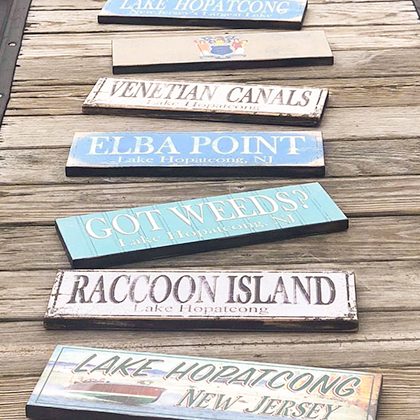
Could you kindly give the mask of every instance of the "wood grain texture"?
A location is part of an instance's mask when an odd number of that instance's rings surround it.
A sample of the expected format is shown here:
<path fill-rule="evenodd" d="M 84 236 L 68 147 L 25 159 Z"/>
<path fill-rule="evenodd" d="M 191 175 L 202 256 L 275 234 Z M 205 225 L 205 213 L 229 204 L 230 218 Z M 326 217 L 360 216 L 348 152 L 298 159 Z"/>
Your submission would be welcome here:
<path fill-rule="evenodd" d="M 259 84 L 269 85 L 280 81 L 284 85 L 294 82 L 309 85 L 310 79 L 328 79 L 327 88 L 337 86 L 342 78 L 349 78 L 354 80 L 348 82 L 350 88 L 355 86 L 355 78 L 369 78 L 360 88 L 369 83 L 375 84 L 374 78 L 380 77 L 403 76 L 418 76 L 420 72 L 420 58 L 415 48 L 400 49 L 360 50 L 333 51 L 335 61 L 333 66 L 288 67 L 267 69 L 262 73 L 244 69 L 197 72 L 174 72 L 166 75 L 160 74 L 158 79 L 154 74 L 142 74 L 142 79 L 148 80 L 159 79 L 201 81 L 204 73 L 205 81 L 212 82 Z M 19 94 L 17 89 L 21 82 L 25 86 L 28 80 L 36 80 L 31 85 L 31 89 L 27 89 L 29 94 L 37 85 L 78 85 L 89 86 L 88 93 L 100 77 L 112 77 L 110 52 L 106 52 L 104 56 L 92 57 L 87 55 L 66 57 L 65 61 L 62 57 L 46 57 L 42 60 L 36 57 L 21 57 L 19 61 L 20 67 L 16 69 L 14 86 L 11 93 Z M 70 97 L 85 97 L 85 88 L 78 90 L 70 88 Z M 129 75 L 120 78 L 134 78 Z M 394 89 L 399 88 L 397 82 Z M 13 109 L 13 103 L 8 110 Z M 88 67 L 90 72 L 85 72 Z M 14 94 L 10 99 L 14 100 Z"/>
<path fill-rule="evenodd" d="M 178 35 L 200 35 L 204 33 L 221 34 L 225 33 L 226 29 L 200 28 L 191 29 L 186 32 L 184 28 L 177 27 L 169 31 L 166 26 L 150 30 L 148 26 L 139 25 L 137 32 L 124 32 L 124 27 L 119 26 L 117 31 L 101 33 L 74 33 L 70 36 L 66 33 L 55 33 L 53 37 L 49 34 L 26 34 L 24 41 L 24 48 L 21 54 L 21 58 L 45 57 L 60 57 L 83 56 L 98 57 L 111 56 L 111 40 L 118 38 L 128 41 L 139 37 L 160 36 L 167 36 L 175 32 Z M 417 48 L 420 44 L 418 36 L 418 24 L 414 23 L 409 25 L 369 26 L 354 27 L 350 30 L 346 27 L 331 26 L 322 28 L 326 35 L 331 48 L 335 51 L 353 50 L 357 49 L 364 50 L 373 50 L 405 48 Z M 313 28 L 303 28 L 300 32 L 313 31 Z M 250 29 L 246 32 L 255 33 L 259 31 Z"/>
<path fill-rule="evenodd" d="M 391 77 L 366 78 L 360 79 L 358 86 L 354 86 L 354 79 L 346 78 L 332 79 L 301 79 L 297 80 L 293 79 L 287 81 L 287 85 L 295 87 L 318 86 L 328 86 L 329 93 L 326 114 L 333 108 L 375 107 L 379 104 L 383 107 L 398 107 L 402 102 L 409 106 L 420 106 L 420 99 L 418 95 L 413 95 L 419 82 L 419 76 Z M 94 86 L 39 86 L 28 92 L 27 86 L 15 85 L 14 94 L 9 106 L 7 115 L 77 115 L 81 113 L 83 103 Z M 160 73 L 154 77 L 158 80 L 168 81 L 179 80 L 170 73 Z M 150 78 L 148 74 L 137 74 L 129 77 L 134 80 Z M 216 72 L 209 70 L 209 78 L 217 80 Z M 178 73 L 181 78 L 186 79 L 188 73 Z M 122 74 L 117 77 L 126 78 Z M 254 83 L 262 84 L 262 80 Z M 31 108 L 27 107 L 30 100 Z"/>
<path fill-rule="evenodd" d="M 404 1 L 377 2 L 353 3 L 342 3 L 337 7 L 332 7 L 328 4 L 315 4 L 309 5 L 304 21 L 304 27 L 377 25 L 379 21 L 383 25 L 393 25 L 414 24 L 418 17 L 412 1 L 406 0 Z M 121 25 L 109 24 L 97 24 L 98 9 L 92 10 L 66 10 L 65 15 L 59 10 L 40 10 L 29 11 L 27 33 L 78 32 L 105 32 L 122 30 L 123 31 L 138 31 L 138 25 L 125 25 L 121 29 Z M 166 30 L 177 27 L 165 26 Z M 147 25 L 149 30 L 153 28 Z"/>
<path fill-rule="evenodd" d="M 237 360 L 253 360 L 259 362 L 289 364 L 306 366 L 357 369 L 404 366 L 403 361 L 409 356 L 417 365 L 420 360 L 418 349 L 420 340 L 410 321 L 415 319 L 412 312 L 406 312 L 402 316 L 392 312 L 384 323 L 383 319 L 384 312 L 361 314 L 360 321 L 361 328 L 359 333 L 316 333 L 304 335 L 295 333 L 249 333 L 221 332 L 217 334 L 209 334 L 205 332 L 172 332 L 170 342 L 167 332 L 133 331 L 70 331 L 44 331 L 42 322 L 0 322 L 0 330 L 4 338 L 0 350 L 9 354 L 9 363 L 3 365 L 1 377 L 25 375 L 37 372 L 41 372 L 53 350 L 57 344 L 104 348 L 112 348 L 121 350 L 171 354 L 205 357 L 210 354 L 217 358 L 231 357 Z M 30 346 L 24 350 L 15 344 L 27 339 L 28 335 L 32 337 Z M 379 322 L 382 317 L 382 328 L 377 327 L 375 331 L 365 330 L 363 326 Z M 398 333 L 395 328 L 406 330 L 404 334 Z M 114 338 L 114 343 L 108 342 L 111 334 Z M 310 346 L 311 352 L 307 351 Z"/>
<path fill-rule="evenodd" d="M 182 200 L 189 200 L 203 197 L 202 189 L 204 185 L 208 197 L 311 182 L 316 181 L 310 179 L 300 180 L 278 179 L 244 179 L 239 186 L 235 180 L 216 181 L 205 181 L 201 179 L 163 179 L 154 179 L 154 182 L 130 183 L 119 184 L 117 189 L 113 184 L 86 184 L 83 189 L 78 183 L 66 185 L 9 186 L 0 188 L 0 225 L 50 224 L 52 220 L 73 215 L 115 210 L 141 206 L 154 205 Z M 342 178 L 317 179 L 341 209 L 348 217 L 377 216 L 420 215 L 420 192 L 418 188 L 420 176 L 409 177 L 404 177 Z M 40 203 L 35 207 L 30 207 L 33 202 Z M 83 201 L 83 210 L 79 207 Z M 196 188 L 190 187 L 193 182 Z M 86 182 L 91 180 L 87 177 Z"/>
<path fill-rule="evenodd" d="M 246 131 L 257 130 L 266 131 L 270 129 L 267 125 L 241 124 L 189 121 L 187 126 L 185 121 L 139 118 L 115 116 L 96 116 L 86 115 L 82 117 L 78 116 L 29 116 L 5 118 L 0 133 L 0 148 L 23 149 L 22 153 L 36 153 L 25 149 L 66 147 L 70 148 L 74 132 L 105 131 L 113 132 L 118 131 L 184 131 L 188 130 L 195 131 Z M 418 141 L 417 133 L 420 132 L 420 107 L 375 107 L 372 113 L 363 108 L 335 109 L 327 109 L 319 128 L 323 132 L 324 144 L 334 141 L 350 141 L 350 147 L 365 149 L 371 153 L 374 149 L 392 159 L 399 147 L 402 152 L 407 144 L 407 152 L 404 159 L 410 159 L 412 153 L 416 152 L 415 146 Z M 387 153 L 385 149 L 375 146 L 385 140 L 394 140 L 394 148 L 390 142 L 391 152 Z M 277 126 L 279 130 L 290 130 L 290 127 Z M 54 165 L 54 170 L 59 170 L 62 165 Z M 345 164 L 351 166 L 353 162 L 349 161 Z M 365 142 L 358 145 L 360 140 Z M 382 165 L 383 171 L 387 169 Z"/>
<path fill-rule="evenodd" d="M 311 263 L 322 261 L 329 263 L 344 261 L 348 262 L 383 261 L 397 260 L 402 261 L 417 261 L 420 253 L 420 224 L 420 216 L 392 216 L 388 217 L 362 218 L 351 219 L 349 231 L 307 237 L 237 248 L 202 253 L 132 264 L 130 268 L 141 268 L 185 266 L 198 267 L 203 265 L 216 266 L 223 261 L 231 261 L 232 267 L 239 267 L 250 263 L 250 257 L 263 265 L 294 262 Z M 0 228 L 0 247 L 2 251 L 0 262 L 0 271 L 18 265 L 21 270 L 68 269 L 70 265 L 53 226 L 33 226 L 25 223 L 21 226 L 5 226 Z M 63 210 L 63 216 L 69 216 L 73 214 Z M 84 214 L 84 209 L 81 204 L 79 214 Z M 387 241 L 383 241 L 383 235 L 387 236 Z"/>
<path fill-rule="evenodd" d="M 276 268 L 284 270 L 352 270 L 357 273 L 356 284 L 358 307 L 359 312 L 387 311 L 391 312 L 420 311 L 420 304 L 418 297 L 420 290 L 420 284 L 416 280 L 420 266 L 419 261 L 401 261 L 381 262 L 371 261 L 363 263 L 356 262 L 344 263 L 318 263 L 320 262 L 297 264 L 290 263 L 288 264 L 276 263 L 265 265 L 248 266 L 249 269 L 264 269 L 271 270 Z M 0 272 L 0 298 L 2 302 L 0 309 L 0 321 L 27 321 L 34 320 L 41 322 L 47 306 L 48 300 L 56 274 L 56 270 L 46 270 L 42 271 L 6 271 Z M 376 328 L 376 324 L 365 322 L 363 328 Z M 220 269 L 229 269 L 230 265 L 216 267 Z M 202 269 L 214 269 L 214 267 L 203 267 Z M 161 263 L 156 261 L 155 266 Z"/>
<path fill-rule="evenodd" d="M 336 201 L 351 217 L 349 230 L 345 232 L 134 264 L 128 268 L 236 268 L 313 270 L 338 269 L 355 271 L 361 320 L 359 334 L 233 334 L 133 332 L 48 332 L 42 328 L 42 318 L 57 269 L 70 267 L 53 226 L 55 217 L 161 202 L 296 183 L 293 179 L 254 180 L 243 178 L 170 179 L 140 178 L 83 178 L 72 180 L 64 176 L 64 167 L 74 131 L 198 131 L 269 130 L 263 125 L 199 122 L 123 117 L 81 115 L 81 104 L 98 78 L 111 75 L 110 40 L 115 37 L 157 36 L 173 32 L 197 34 L 204 29 L 159 26 L 99 25 L 95 17 L 106 0 L 33 0 L 13 86 L 11 103 L 0 131 L 0 364 L 0 418 L 24 420 L 24 406 L 55 345 L 62 343 L 218 357 L 318 366 L 368 370 L 384 374 L 384 389 L 379 408 L 379 420 L 416 419 L 420 410 L 419 305 L 420 236 L 419 165 L 420 102 L 417 94 L 420 81 L 420 54 L 419 21 L 411 0 L 377 1 L 311 0 L 303 30 L 324 29 L 336 59 L 333 66 L 234 71 L 173 73 L 171 77 L 199 81 L 326 86 L 332 92 L 320 129 L 325 139 L 326 177 L 320 181 Z M 152 73 L 143 78 L 156 78 Z"/>

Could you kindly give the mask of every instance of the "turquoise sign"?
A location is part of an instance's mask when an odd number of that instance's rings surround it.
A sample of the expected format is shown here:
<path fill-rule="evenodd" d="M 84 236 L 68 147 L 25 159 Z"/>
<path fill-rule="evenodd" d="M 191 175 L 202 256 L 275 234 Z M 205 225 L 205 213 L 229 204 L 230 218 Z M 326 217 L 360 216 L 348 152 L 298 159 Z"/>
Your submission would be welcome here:
<path fill-rule="evenodd" d="M 222 21 L 219 23 L 227 23 L 234 20 L 236 26 L 265 26 L 264 24 L 300 29 L 307 5 L 307 0 L 108 0 L 98 16 L 99 23 L 137 23 L 144 19 L 178 19 L 184 24 L 186 19 L 196 20 L 195 25 L 206 25 L 208 21 Z"/>
<path fill-rule="evenodd" d="M 173 133 L 142 132 L 132 133 L 76 133 L 73 142 L 66 167 L 66 175 L 71 176 L 111 175 L 130 176 L 136 175 L 147 176 L 179 176 L 183 175 L 206 176 L 236 175 L 255 176 L 315 176 L 324 175 L 325 170 L 322 137 L 320 132 L 195 132 Z"/>
<path fill-rule="evenodd" d="M 348 219 L 329 196 L 319 183 L 306 184 L 183 201 L 65 218 L 56 220 L 56 227 L 69 257 L 71 264 L 74 268 L 97 268 L 150 259 L 242 245 L 311 234 L 344 230 L 348 228 Z"/>

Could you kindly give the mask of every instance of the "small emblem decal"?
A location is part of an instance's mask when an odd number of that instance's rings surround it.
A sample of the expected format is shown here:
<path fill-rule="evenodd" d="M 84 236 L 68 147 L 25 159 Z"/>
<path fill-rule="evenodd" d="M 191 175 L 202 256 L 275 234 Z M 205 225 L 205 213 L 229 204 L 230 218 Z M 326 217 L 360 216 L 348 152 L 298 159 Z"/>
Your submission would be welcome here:
<path fill-rule="evenodd" d="M 243 40 L 236 36 L 232 35 L 218 35 L 216 36 L 207 36 L 201 37 L 194 41 L 198 47 L 201 59 L 229 59 L 233 57 L 246 57 L 245 46 L 248 40 Z"/>

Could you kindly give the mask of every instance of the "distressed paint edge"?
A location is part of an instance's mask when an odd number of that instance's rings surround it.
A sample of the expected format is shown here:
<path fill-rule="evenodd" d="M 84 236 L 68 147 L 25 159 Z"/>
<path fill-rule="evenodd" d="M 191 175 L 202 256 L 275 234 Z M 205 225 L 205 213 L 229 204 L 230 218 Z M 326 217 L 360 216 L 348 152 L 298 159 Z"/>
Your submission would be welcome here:
<path fill-rule="evenodd" d="M 69 316 L 56 316 L 54 313 L 55 305 L 65 273 L 99 273 L 119 273 L 115 270 L 101 270 L 90 269 L 86 270 L 58 270 L 44 317 L 44 329 L 59 329 L 84 330 L 92 328 L 105 329 L 136 329 L 164 331 L 174 329 L 180 330 L 211 331 L 224 331 L 228 330 L 241 331 L 314 331 L 357 332 L 359 325 L 355 287 L 355 276 L 354 272 L 326 270 L 317 272 L 309 271 L 298 272 L 302 274 L 341 274 L 345 276 L 348 290 L 347 303 L 351 309 L 348 316 L 326 318 L 298 316 L 278 319 L 273 318 L 241 319 L 233 317 L 226 317 L 222 319 L 215 318 L 185 318 L 181 317 L 163 318 L 149 318 L 145 319 L 135 318 L 130 315 L 121 316 L 109 315 L 97 315 L 93 318 Z M 261 274 L 287 274 L 296 273 L 296 270 L 252 270 L 252 273 Z M 162 269 L 138 270 L 128 269 L 121 272 L 128 273 L 162 273 Z M 204 270 L 209 273 L 248 273 L 248 271 L 234 270 Z M 197 269 L 172 269 L 171 273 L 186 273 L 197 272 Z M 193 324 L 200 324 L 209 325 L 195 328 Z M 81 320 L 85 327 L 78 326 Z M 243 327 L 245 323 L 252 324 L 251 326 Z"/>
<path fill-rule="evenodd" d="M 133 109 L 99 106 L 95 104 L 84 103 L 82 107 L 83 114 L 120 115 L 138 117 L 173 119 L 185 119 L 185 120 L 239 122 L 244 123 L 299 126 L 315 127 L 319 125 L 323 112 L 315 117 L 305 116 L 296 117 L 290 114 L 267 115 L 251 114 L 217 113 L 209 110 L 197 111 L 178 111 L 138 108 L 140 109 Z"/>
<path fill-rule="evenodd" d="M 349 219 L 344 215 L 344 217 L 333 222 L 321 223 L 305 227 L 303 230 L 301 226 L 279 230 L 267 231 L 236 236 L 232 238 L 221 238 L 197 242 L 193 242 L 147 249 L 130 251 L 123 253 L 115 253 L 93 257 L 85 258 L 73 258 L 63 238 L 56 222 L 56 228 L 61 241 L 73 269 L 96 268 L 105 268 L 125 264 L 197 253 L 202 252 L 208 252 L 235 247 L 239 247 L 282 240 L 291 239 L 298 237 L 337 232 L 347 230 L 349 226 Z M 292 229 L 295 233 L 291 236 L 289 233 Z M 191 248 L 194 243 L 194 249 Z"/>

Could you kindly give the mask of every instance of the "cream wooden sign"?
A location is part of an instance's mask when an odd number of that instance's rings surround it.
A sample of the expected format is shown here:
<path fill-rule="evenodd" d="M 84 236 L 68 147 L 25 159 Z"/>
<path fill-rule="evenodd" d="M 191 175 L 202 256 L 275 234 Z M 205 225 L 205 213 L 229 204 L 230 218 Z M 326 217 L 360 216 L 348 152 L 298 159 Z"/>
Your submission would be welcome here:
<path fill-rule="evenodd" d="M 92 327 L 116 328 L 194 329 L 266 330 L 356 330 L 358 325 L 354 274 L 349 272 L 309 272 L 305 273 L 266 271 L 202 271 L 170 270 L 127 271 L 95 270 L 78 271 L 58 271 L 44 320 L 46 328 L 73 328 L 84 329 Z"/>
<path fill-rule="evenodd" d="M 98 113 L 106 114 L 115 113 L 119 114 L 124 113 L 157 117 L 214 120 L 226 120 L 273 124 L 283 124 L 316 126 L 320 121 L 328 94 L 328 89 L 308 88 L 297 88 L 277 86 L 223 84 L 207 83 L 192 83 L 176 81 L 136 80 L 108 78 L 100 78 L 83 105 L 83 112 L 91 114 Z"/>
<path fill-rule="evenodd" d="M 114 74 L 130 73 L 172 71 L 259 67 L 274 67 L 288 65 L 306 65 L 333 64 L 333 56 L 326 37 L 324 31 L 266 32 L 248 32 L 234 31 L 226 33 L 216 33 L 209 31 L 194 35 L 183 35 L 171 34 L 152 37 L 150 35 L 132 39 L 121 38 L 113 39 L 112 46 L 113 70 Z"/>

